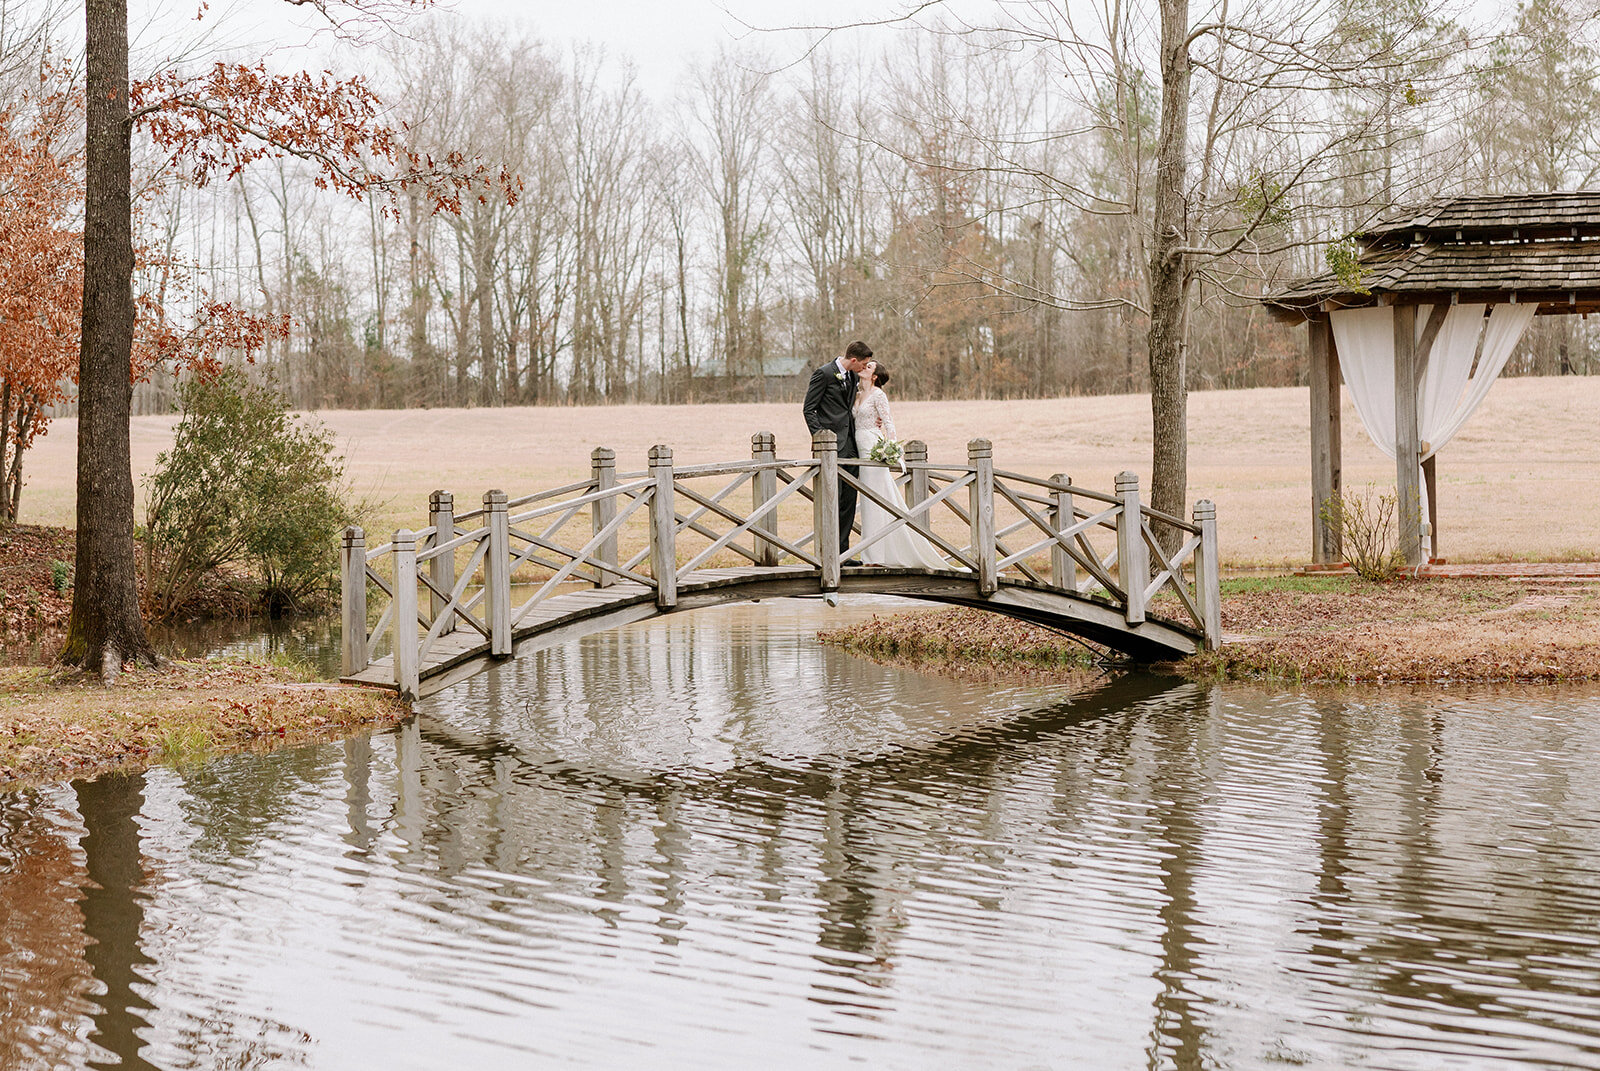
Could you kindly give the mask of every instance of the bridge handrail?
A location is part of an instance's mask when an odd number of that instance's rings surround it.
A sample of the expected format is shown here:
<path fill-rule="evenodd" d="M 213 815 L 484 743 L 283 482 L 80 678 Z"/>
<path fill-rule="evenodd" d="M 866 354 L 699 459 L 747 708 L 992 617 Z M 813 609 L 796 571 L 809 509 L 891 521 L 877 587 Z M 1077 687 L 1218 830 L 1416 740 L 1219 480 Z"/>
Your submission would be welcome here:
<path fill-rule="evenodd" d="M 487 533 L 487 527 L 457 532 L 456 537 L 444 543 L 430 542 L 430 550 L 418 553 L 418 563 L 422 564 L 430 561 L 471 542 L 481 540 Z M 436 534 L 436 529 L 427 529 L 417 533 L 419 544 L 425 536 Z"/>
<path fill-rule="evenodd" d="M 589 491 L 579 497 L 553 503 L 507 517 L 510 524 L 524 523 L 565 510 L 581 509 L 583 505 L 589 505 L 608 498 L 623 496 L 633 497 L 641 490 L 648 490 L 650 483 L 642 480 L 600 490 Z M 593 487 L 592 483 L 570 486 L 569 491 L 581 487 Z"/>
<path fill-rule="evenodd" d="M 368 551 L 361 528 L 346 529 L 341 561 L 345 675 L 361 673 L 386 633 L 390 638 L 395 683 L 405 694 L 416 695 L 421 665 L 447 636 L 463 626 L 483 637 L 489 656 L 509 656 L 514 631 L 542 603 L 577 582 L 602 588 L 624 582 L 638 586 L 664 610 L 676 606 L 678 589 L 696 572 L 731 554 L 764 569 L 791 562 L 814 571 L 822 592 L 840 587 L 839 492 L 848 487 L 889 516 L 887 527 L 851 547 L 854 554 L 901 530 L 916 532 L 943 557 L 949 570 L 970 572 L 980 599 L 996 594 L 1001 584 L 1030 584 L 1109 605 L 1136 632 L 1150 604 L 1167 591 L 1208 647 L 1221 642 L 1215 508 L 1198 502 L 1191 521 L 1151 508 L 1140 500 L 1137 476 L 1121 472 L 1113 494 L 1081 487 L 1063 473 L 1044 477 L 995 468 L 987 439 L 970 442 L 966 464 L 929 462 L 922 442 L 908 441 L 901 464 L 839 457 L 831 431 L 814 437 L 812 458 L 778 458 L 769 432 L 752 437 L 752 459 L 674 467 L 670 448 L 654 447 L 645 471 L 617 473 L 614 451 L 596 448 L 590 478 L 509 500 L 500 490 L 486 493 L 482 508 L 455 516 L 452 495 L 439 490 L 430 495 L 428 528 L 396 531 L 392 540 Z M 780 510 L 807 499 L 810 503 L 810 530 L 781 533 Z M 519 606 L 511 604 L 512 576 L 529 563 L 539 567 L 532 595 Z M 621 532 L 638 532 L 641 517 L 647 539 L 642 550 L 619 553 Z M 869 484 L 861 469 L 890 469 L 890 495 Z M 368 589 L 387 599 L 375 626 L 368 627 Z M 592 515 L 579 536 L 567 526 L 585 512 Z M 960 523 L 965 536 L 951 536 L 949 515 Z M 749 506 L 735 504 L 733 495 L 747 489 Z"/>
<path fill-rule="evenodd" d="M 1043 488 L 1052 492 L 1067 492 L 1077 497 L 1086 498 L 1110 504 L 1120 504 L 1121 500 L 1112 494 L 1095 490 L 1066 481 L 1053 480 L 1010 471 L 997 469 L 994 474 L 996 478 Z"/>

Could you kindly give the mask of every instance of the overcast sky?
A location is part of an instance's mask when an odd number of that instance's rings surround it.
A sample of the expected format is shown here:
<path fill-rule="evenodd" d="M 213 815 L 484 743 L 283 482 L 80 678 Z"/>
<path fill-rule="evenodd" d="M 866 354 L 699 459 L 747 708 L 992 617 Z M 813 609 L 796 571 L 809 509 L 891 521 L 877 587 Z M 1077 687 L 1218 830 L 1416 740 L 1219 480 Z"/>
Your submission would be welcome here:
<path fill-rule="evenodd" d="M 670 92 L 688 57 L 713 54 L 719 45 L 752 36 L 747 24 L 764 29 L 801 25 L 836 25 L 894 17 L 909 6 L 906 0 L 439 0 L 438 8 L 413 17 L 417 21 L 468 18 L 520 23 L 548 43 L 595 42 L 637 64 L 641 87 L 657 98 Z M 194 40 L 197 30 L 209 27 L 207 47 L 191 54 L 197 56 L 222 50 L 238 54 L 278 52 L 289 63 L 287 47 L 307 40 L 313 22 L 306 14 L 281 0 L 213 0 L 206 18 L 198 25 L 192 20 L 201 0 L 130 0 L 130 27 L 137 55 L 142 52 L 165 58 L 175 39 Z M 755 33 L 754 38 L 779 62 L 802 53 L 809 35 L 792 33 Z M 883 39 L 896 31 L 883 29 L 860 36 Z M 982 0 L 947 0 L 971 10 Z"/>

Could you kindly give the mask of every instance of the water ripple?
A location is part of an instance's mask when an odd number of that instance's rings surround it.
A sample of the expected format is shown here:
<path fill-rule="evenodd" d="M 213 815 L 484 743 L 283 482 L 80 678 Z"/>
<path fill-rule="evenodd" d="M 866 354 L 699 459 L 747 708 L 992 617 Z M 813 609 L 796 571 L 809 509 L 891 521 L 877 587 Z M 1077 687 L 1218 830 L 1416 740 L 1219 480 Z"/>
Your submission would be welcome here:
<path fill-rule="evenodd" d="M 1046 686 L 979 686 L 875 666 L 813 643 L 816 627 L 885 607 L 778 602 L 655 621 L 516 660 L 435 698 L 413 722 L 377 738 L 222 760 L 197 771 L 153 773 L 140 782 L 138 821 L 107 824 L 91 796 L 60 787 L 0 806 L 0 897 L 7 954 L 0 1065 L 35 1068 L 80 1062 L 88 1035 L 155 1066 L 601 1067 L 1277 1067 L 1600 1067 L 1600 800 L 1590 787 L 1600 753 L 1600 705 L 1591 691 L 1289 692 L 1128 676 L 1065 696 Z M 75 900 L 104 852 L 141 865 L 126 896 Z M 125 838 L 84 841 L 85 825 Z M 86 962 L 86 932 L 102 943 Z"/>

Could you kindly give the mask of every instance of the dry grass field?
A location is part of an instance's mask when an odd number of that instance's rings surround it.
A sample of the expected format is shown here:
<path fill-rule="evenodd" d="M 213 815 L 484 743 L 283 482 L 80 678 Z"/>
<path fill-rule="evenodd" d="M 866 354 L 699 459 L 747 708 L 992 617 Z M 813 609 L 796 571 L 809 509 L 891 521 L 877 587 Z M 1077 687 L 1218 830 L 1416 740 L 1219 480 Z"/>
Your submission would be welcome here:
<path fill-rule="evenodd" d="M 399 527 L 425 526 L 427 494 L 436 487 L 454 491 L 459 512 L 475 508 L 484 490 L 499 487 L 514 496 L 586 476 L 590 448 L 601 444 L 617 450 L 619 469 L 643 469 L 651 444 L 670 443 L 680 464 L 747 458 L 751 432 L 774 431 L 781 458 L 810 453 L 798 405 L 732 405 L 317 412 L 343 446 L 354 491 L 371 502 L 369 546 Z M 1510 379 L 1497 383 L 1483 408 L 1439 457 L 1441 553 L 1451 561 L 1600 559 L 1600 381 L 1599 377 Z M 1217 503 L 1223 559 L 1231 567 L 1286 567 L 1308 560 L 1310 541 L 1308 399 L 1305 389 L 1261 389 L 1191 394 L 1190 499 L 1211 498 Z M 1116 472 L 1130 468 L 1148 482 L 1150 439 L 1148 399 L 1133 395 L 1025 401 L 901 402 L 894 407 L 900 436 L 927 440 L 932 460 L 964 461 L 967 440 L 984 436 L 993 442 L 996 467 L 1038 475 L 1066 472 L 1079 484 L 1110 492 Z M 33 524 L 72 525 L 76 421 L 59 419 L 27 457 L 21 520 Z M 1393 487 L 1393 465 L 1370 444 L 1347 400 L 1343 414 L 1345 487 L 1358 490 L 1370 482 Z M 173 417 L 140 417 L 132 425 L 136 474 L 147 474 L 170 439 Z"/>

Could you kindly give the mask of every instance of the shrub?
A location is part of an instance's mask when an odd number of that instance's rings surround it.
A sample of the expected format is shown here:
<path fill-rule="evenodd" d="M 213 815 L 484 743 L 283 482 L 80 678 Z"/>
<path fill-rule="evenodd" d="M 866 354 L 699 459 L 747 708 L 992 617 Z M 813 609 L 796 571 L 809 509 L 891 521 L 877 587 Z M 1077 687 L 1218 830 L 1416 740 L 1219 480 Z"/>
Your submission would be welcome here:
<path fill-rule="evenodd" d="M 240 371 L 227 369 L 213 376 L 192 380 L 181 389 L 182 414 L 171 449 L 158 455 L 156 472 L 147 480 L 145 563 L 153 611 L 165 617 L 175 613 L 213 570 L 231 568 L 249 573 L 267 610 L 274 614 L 300 608 L 309 597 L 332 589 L 337 571 L 337 532 L 353 518 L 341 491 L 343 465 L 334 453 L 331 436 L 319 426 L 302 424 L 270 388 L 249 382 Z"/>
<path fill-rule="evenodd" d="M 1364 579 L 1376 581 L 1392 580 L 1402 572 L 1405 562 L 1396 544 L 1395 516 L 1398 499 L 1396 492 L 1381 492 L 1370 483 L 1362 493 L 1344 493 L 1326 502 L 1322 512 L 1324 522 L 1340 534 L 1346 558 L 1356 573 Z"/>
<path fill-rule="evenodd" d="M 52 586 L 57 593 L 64 593 L 71 585 L 71 566 L 66 562 L 59 560 L 53 560 L 50 567 L 51 571 Z"/>

